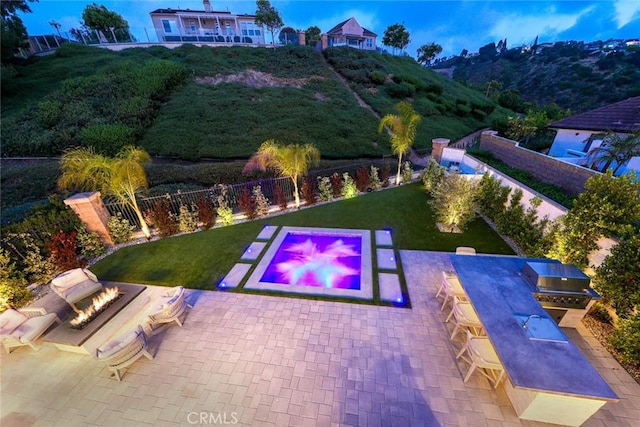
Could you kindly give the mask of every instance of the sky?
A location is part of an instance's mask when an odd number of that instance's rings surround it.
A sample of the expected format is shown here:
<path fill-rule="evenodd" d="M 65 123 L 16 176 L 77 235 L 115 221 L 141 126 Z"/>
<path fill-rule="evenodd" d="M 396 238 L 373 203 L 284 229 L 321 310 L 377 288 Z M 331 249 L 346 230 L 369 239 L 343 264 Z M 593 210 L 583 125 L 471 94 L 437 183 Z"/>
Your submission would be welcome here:
<path fill-rule="evenodd" d="M 640 38 L 640 0 L 562 0 L 550 1 L 512 0 L 508 1 L 486 0 L 453 0 L 443 1 L 415 0 L 411 1 L 369 0 L 336 1 L 332 0 L 294 0 L 284 1 L 272 0 L 270 4 L 278 10 L 286 26 L 303 30 L 315 24 L 324 33 L 340 22 L 353 17 L 364 27 L 377 34 L 379 46 L 387 26 L 402 23 L 410 34 L 410 43 L 405 52 L 414 57 L 419 46 L 434 42 L 444 47 L 441 56 L 458 55 L 464 49 L 476 53 L 481 46 L 507 38 L 508 48 L 532 43 L 538 35 L 539 43 L 572 40 L 589 42 L 598 40 Z M 30 35 L 53 34 L 55 30 L 49 23 L 52 19 L 61 25 L 60 30 L 63 35 L 72 28 L 79 27 L 83 8 L 94 2 L 120 14 L 127 20 L 137 40 L 146 41 L 145 29 L 153 37 L 152 25 L 149 13 L 158 8 L 203 10 L 202 1 L 168 0 L 117 0 L 113 1 L 59 0 L 39 0 L 39 3 L 29 3 L 33 13 L 20 15 Z M 257 2 L 240 0 L 222 1 L 210 0 L 213 10 L 228 10 L 235 14 L 255 14 Z"/>

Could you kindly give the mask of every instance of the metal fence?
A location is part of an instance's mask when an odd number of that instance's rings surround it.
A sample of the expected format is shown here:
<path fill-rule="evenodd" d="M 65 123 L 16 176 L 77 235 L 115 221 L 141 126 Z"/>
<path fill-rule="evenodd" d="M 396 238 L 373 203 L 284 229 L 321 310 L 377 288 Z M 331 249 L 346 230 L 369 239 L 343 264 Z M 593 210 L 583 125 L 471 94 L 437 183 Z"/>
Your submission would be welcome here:
<path fill-rule="evenodd" d="M 47 248 L 51 241 L 52 236 L 58 231 L 69 232 L 73 231 L 81 224 L 75 214 L 62 220 L 45 224 L 38 228 L 27 230 L 21 230 L 17 229 L 13 232 L 10 228 L 8 234 L 3 229 L 2 248 L 6 249 L 12 254 L 11 258 L 14 260 L 25 260 L 28 250 L 26 247 L 27 242 L 30 241 L 40 248 Z M 26 239 L 20 235 L 25 233 Z"/>
<path fill-rule="evenodd" d="M 172 213 L 177 216 L 182 205 L 192 210 L 199 199 L 204 199 L 215 205 L 222 190 L 222 184 L 208 189 L 188 191 L 179 191 L 175 193 L 149 197 L 139 198 L 138 203 L 140 210 L 144 213 L 152 210 L 157 203 L 162 200 L 167 200 Z M 251 194 L 255 185 L 260 185 L 262 193 L 273 205 L 277 186 L 281 189 L 288 203 L 294 199 L 293 183 L 290 178 L 283 177 L 269 178 L 225 186 L 227 193 L 227 202 L 235 214 L 240 211 L 238 202 L 245 189 Z M 387 163 L 383 160 L 371 160 L 323 169 L 311 171 L 308 175 L 315 180 L 319 177 L 329 176 L 336 172 L 341 175 L 347 171 L 353 177 L 359 167 L 369 167 L 373 165 L 382 167 Z M 115 216 L 119 214 L 133 225 L 140 228 L 140 223 L 133 209 L 129 206 L 112 199 L 107 199 L 104 204 L 110 215 Z"/>

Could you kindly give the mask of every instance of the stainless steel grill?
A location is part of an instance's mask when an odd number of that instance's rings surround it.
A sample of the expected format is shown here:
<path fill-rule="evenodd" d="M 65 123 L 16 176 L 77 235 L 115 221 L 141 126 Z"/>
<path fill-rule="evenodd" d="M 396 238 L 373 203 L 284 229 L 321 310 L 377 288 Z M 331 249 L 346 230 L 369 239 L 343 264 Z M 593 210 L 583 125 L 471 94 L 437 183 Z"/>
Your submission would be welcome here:
<path fill-rule="evenodd" d="M 573 265 L 569 265 L 558 263 L 527 262 L 523 268 L 523 277 L 533 288 L 533 294 L 543 307 L 551 307 L 574 308 L 583 309 L 587 307 L 593 296 L 589 289 L 590 282 L 590 278 L 577 267 Z"/>

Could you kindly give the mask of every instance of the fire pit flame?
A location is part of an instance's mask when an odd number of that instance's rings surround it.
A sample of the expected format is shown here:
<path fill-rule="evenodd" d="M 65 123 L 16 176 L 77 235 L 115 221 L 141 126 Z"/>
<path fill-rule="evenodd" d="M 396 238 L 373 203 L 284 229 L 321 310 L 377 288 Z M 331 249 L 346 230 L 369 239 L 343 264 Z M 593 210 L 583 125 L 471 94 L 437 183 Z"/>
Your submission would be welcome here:
<path fill-rule="evenodd" d="M 92 319 L 106 309 L 109 305 L 120 297 L 117 286 L 113 288 L 107 288 L 104 292 L 93 298 L 92 303 L 89 307 L 79 313 L 74 319 L 70 321 L 71 326 L 75 328 L 81 329 L 89 323 L 90 323 Z"/>

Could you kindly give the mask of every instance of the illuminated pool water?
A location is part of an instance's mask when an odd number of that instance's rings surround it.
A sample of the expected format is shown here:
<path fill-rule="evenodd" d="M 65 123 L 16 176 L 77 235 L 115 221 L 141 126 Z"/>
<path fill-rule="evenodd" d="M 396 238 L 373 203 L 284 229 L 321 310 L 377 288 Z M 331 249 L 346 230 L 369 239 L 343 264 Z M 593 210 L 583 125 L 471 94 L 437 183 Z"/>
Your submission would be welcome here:
<path fill-rule="evenodd" d="M 371 234 L 369 230 L 336 229 L 293 227 L 282 227 L 255 269 L 245 284 L 243 288 L 310 294 L 372 299 Z"/>
<path fill-rule="evenodd" d="M 311 234 L 307 232 L 296 232 L 292 231 L 287 233 L 261 278 L 262 282 L 344 289 L 360 289 L 361 236 L 355 236 L 324 234 Z"/>

